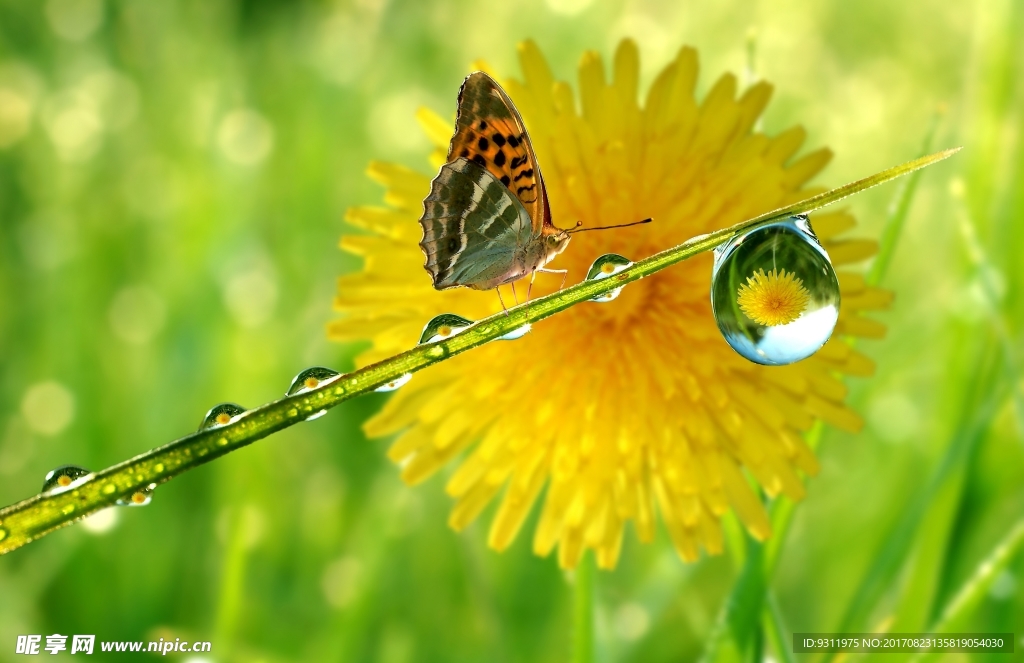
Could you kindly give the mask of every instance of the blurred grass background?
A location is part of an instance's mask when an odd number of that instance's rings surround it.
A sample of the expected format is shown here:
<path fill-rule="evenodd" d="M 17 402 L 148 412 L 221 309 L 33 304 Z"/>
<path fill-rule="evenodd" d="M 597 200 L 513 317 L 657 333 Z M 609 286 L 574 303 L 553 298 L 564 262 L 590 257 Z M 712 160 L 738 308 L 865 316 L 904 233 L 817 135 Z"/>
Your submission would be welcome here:
<path fill-rule="evenodd" d="M 354 348 L 329 344 L 324 337 L 336 275 L 359 265 L 336 249 L 346 206 L 379 202 L 381 191 L 362 174 L 369 159 L 393 160 L 426 172 L 428 146 L 412 116 L 420 104 L 450 114 L 461 79 L 476 58 L 517 76 L 516 42 L 535 38 L 560 78 L 570 80 L 585 48 L 608 55 L 624 35 L 637 39 L 646 83 L 686 43 L 700 49 L 702 92 L 725 70 L 749 76 L 748 39 L 754 39 L 754 75 L 777 86 L 762 126 L 769 135 L 797 123 L 809 130 L 807 149 L 829 145 L 838 155 L 818 183 L 835 186 L 914 157 L 941 103 L 935 146 L 966 145 L 965 152 L 923 174 L 884 284 L 898 292 L 886 339 L 861 346 L 879 363 L 875 378 L 851 381 L 852 403 L 868 422 L 859 436 L 825 429 L 819 448 L 823 468 L 796 513 L 769 590 L 785 631 L 924 630 L 941 622 L 944 609 L 1024 516 L 1024 384 L 1021 379 L 1024 279 L 1018 265 L 1024 242 L 1024 4 L 1010 1 L 676 3 L 632 0 L 525 0 L 519 3 L 383 0 L 272 2 L 268 0 L 0 0 L 0 504 L 36 493 L 48 469 L 70 462 L 97 470 L 187 433 L 217 401 L 257 405 L 282 395 L 294 373 L 311 364 L 349 369 Z M 487 550 L 481 524 L 458 536 L 447 529 L 443 476 L 415 489 L 402 487 L 380 441 L 366 441 L 358 426 L 384 399 L 376 396 L 345 404 L 323 419 L 287 431 L 160 487 L 149 507 L 108 512 L 0 559 L 0 661 L 13 660 L 17 634 L 95 633 L 99 640 L 200 639 L 213 641 L 212 661 L 563 661 L 569 657 L 572 590 L 554 560 L 534 558 L 525 535 L 503 556 Z M 683 565 L 664 542 L 642 548 L 630 533 L 618 570 L 597 577 L 597 648 L 600 661 L 694 660 L 700 655 L 739 573 L 740 554 Z M 1024 558 L 1013 546 L 974 589 L 953 630 L 1024 631 Z M 891 185 L 851 201 L 863 236 L 879 237 L 897 188 Z M 764 654 L 783 661 L 791 656 L 765 645 Z M 961 654 L 939 660 L 984 660 Z"/>

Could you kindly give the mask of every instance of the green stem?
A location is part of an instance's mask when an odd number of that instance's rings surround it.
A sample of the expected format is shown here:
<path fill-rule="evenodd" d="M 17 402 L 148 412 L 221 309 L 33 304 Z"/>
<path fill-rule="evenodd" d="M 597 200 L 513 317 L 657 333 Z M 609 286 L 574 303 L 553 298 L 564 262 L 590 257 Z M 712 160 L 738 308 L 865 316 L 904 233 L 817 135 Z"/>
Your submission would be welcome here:
<path fill-rule="evenodd" d="M 574 616 L 573 647 L 572 663 L 592 663 L 594 659 L 594 577 L 595 573 L 593 557 L 589 552 L 585 552 L 580 561 L 575 571 L 573 612 Z"/>
<path fill-rule="evenodd" d="M 226 425 L 200 431 L 83 478 L 64 491 L 42 493 L 0 510 L 0 554 L 6 553 L 103 508 L 109 507 L 154 484 L 162 483 L 182 473 L 305 420 L 312 415 L 470 349 L 481 346 L 527 324 L 531 324 L 723 244 L 733 236 L 764 224 L 815 210 L 857 193 L 947 158 L 961 149 L 955 148 L 918 159 L 726 228 L 690 239 L 677 246 L 640 261 L 611 278 L 587 281 L 483 319 L 451 338 L 418 346 L 398 355 L 324 383 L 312 390 L 289 396 L 254 409 Z"/>
<path fill-rule="evenodd" d="M 765 604 L 762 609 L 762 629 L 766 638 L 769 642 L 780 663 L 795 663 L 791 649 L 792 641 L 786 637 L 787 631 L 783 622 L 780 608 L 773 592 L 768 591 L 765 600 Z"/>

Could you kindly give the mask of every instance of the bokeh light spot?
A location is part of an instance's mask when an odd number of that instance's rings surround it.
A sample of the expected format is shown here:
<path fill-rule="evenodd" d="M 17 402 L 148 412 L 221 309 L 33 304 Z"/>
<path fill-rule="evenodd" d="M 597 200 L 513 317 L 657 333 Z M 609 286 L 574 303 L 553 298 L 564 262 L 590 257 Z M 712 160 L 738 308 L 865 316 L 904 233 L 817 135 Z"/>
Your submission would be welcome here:
<path fill-rule="evenodd" d="M 259 113 L 250 109 L 238 109 L 229 113 L 221 120 L 217 134 L 217 144 L 223 154 L 230 162 L 244 166 L 254 166 L 265 160 L 273 150 L 274 142 L 274 131 L 272 125 Z"/>
<path fill-rule="evenodd" d="M 31 430 L 44 435 L 56 435 L 65 429 L 73 420 L 75 412 L 75 399 L 72 393 L 61 383 L 54 381 L 44 381 L 31 386 L 26 391 L 21 403 L 21 412 Z"/>

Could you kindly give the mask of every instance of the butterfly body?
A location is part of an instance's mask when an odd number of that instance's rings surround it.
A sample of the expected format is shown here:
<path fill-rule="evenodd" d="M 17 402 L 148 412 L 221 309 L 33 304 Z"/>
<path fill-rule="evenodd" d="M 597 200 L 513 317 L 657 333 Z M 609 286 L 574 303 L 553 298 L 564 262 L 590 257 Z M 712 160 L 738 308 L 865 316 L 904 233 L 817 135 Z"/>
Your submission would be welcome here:
<path fill-rule="evenodd" d="M 540 270 L 569 244 L 569 233 L 553 225 L 540 168 L 522 120 L 511 101 L 497 83 L 484 72 L 475 72 L 466 79 L 460 91 L 457 120 L 446 163 L 432 182 L 430 193 L 424 201 L 424 213 L 420 219 L 423 235 L 420 245 L 426 258 L 425 268 L 430 274 L 435 288 L 440 290 L 462 286 L 483 290 L 512 282 Z"/>

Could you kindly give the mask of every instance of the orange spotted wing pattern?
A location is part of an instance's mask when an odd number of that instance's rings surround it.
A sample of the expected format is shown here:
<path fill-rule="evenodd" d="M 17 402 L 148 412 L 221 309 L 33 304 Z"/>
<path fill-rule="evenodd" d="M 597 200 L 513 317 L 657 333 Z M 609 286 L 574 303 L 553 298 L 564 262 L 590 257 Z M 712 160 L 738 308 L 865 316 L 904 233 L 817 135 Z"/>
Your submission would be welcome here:
<path fill-rule="evenodd" d="M 460 90 L 455 134 L 452 139 L 448 155 L 449 162 L 461 157 L 476 163 L 490 172 L 516 196 L 529 213 L 535 234 L 541 234 L 552 222 L 545 189 L 538 162 L 521 117 L 510 99 L 502 89 L 487 73 L 477 71 L 468 76 Z M 552 232 L 555 228 L 548 228 L 546 234 Z"/>
<path fill-rule="evenodd" d="M 456 125 L 447 160 L 433 180 L 419 222 L 424 232 L 420 244 L 425 257 L 424 267 L 438 290 L 464 286 L 482 290 L 494 288 L 530 275 L 541 269 L 569 244 L 569 233 L 552 225 L 543 179 L 523 123 L 511 101 L 494 80 L 482 72 L 475 72 L 466 79 L 460 91 Z"/>

